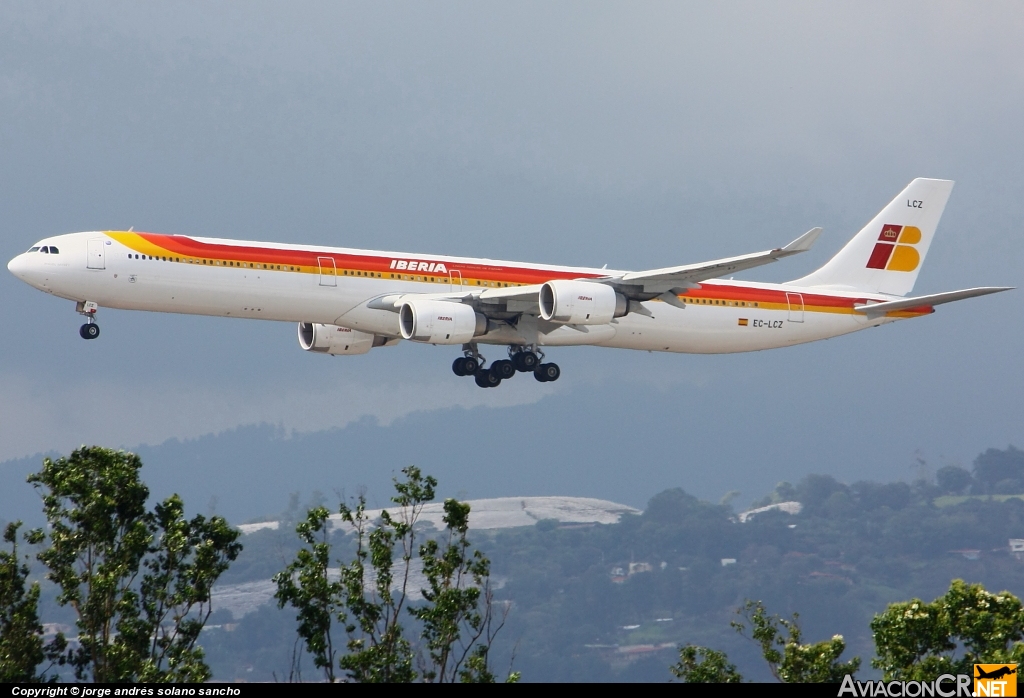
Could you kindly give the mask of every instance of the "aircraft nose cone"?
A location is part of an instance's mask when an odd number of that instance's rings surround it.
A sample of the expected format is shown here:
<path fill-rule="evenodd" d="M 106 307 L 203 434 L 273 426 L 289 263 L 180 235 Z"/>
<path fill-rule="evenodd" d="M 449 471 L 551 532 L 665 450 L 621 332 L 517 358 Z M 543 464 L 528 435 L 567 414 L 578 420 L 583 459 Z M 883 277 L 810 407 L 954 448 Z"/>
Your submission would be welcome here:
<path fill-rule="evenodd" d="M 7 267 L 10 272 L 19 278 L 23 278 L 24 273 L 27 266 L 24 253 L 15 257 L 8 263 Z"/>

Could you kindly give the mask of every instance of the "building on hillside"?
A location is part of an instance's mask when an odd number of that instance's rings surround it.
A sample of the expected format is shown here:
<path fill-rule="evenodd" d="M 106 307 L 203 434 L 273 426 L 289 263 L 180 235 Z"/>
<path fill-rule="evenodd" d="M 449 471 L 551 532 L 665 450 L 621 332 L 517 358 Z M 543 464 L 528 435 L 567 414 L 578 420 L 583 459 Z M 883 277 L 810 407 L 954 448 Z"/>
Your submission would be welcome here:
<path fill-rule="evenodd" d="M 796 501 L 787 501 L 753 509 L 740 513 L 738 517 L 740 523 L 745 523 L 753 517 L 759 514 L 770 511 L 781 511 L 791 515 L 795 515 L 801 512 L 803 507 L 801 503 Z"/>
<path fill-rule="evenodd" d="M 653 564 L 646 562 L 629 562 L 628 567 L 618 566 L 611 568 L 610 574 L 612 583 L 622 584 L 629 578 L 637 574 L 653 572 Z"/>

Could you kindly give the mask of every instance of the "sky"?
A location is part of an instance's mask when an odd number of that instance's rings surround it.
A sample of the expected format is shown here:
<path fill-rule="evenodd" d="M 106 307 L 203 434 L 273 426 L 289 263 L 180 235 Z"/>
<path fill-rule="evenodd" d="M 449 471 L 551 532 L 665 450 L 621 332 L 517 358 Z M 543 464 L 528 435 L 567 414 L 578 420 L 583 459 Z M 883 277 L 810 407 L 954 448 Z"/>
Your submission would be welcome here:
<path fill-rule="evenodd" d="M 957 180 L 914 293 L 988 285 L 1023 286 L 1024 16 L 1017 3 L 486 3 L 52 2 L 7 0 L 0 8 L 0 258 L 8 260 L 44 236 L 82 230 L 121 229 L 637 269 L 696 262 L 775 247 L 818 225 L 826 230 L 813 251 L 742 276 L 777 282 L 800 277 L 822 264 L 915 176 Z M 820 471 L 845 479 L 907 479 L 950 463 L 968 466 L 979 450 L 1024 443 L 1019 291 L 944 306 L 932 316 L 824 342 L 749 355 L 685 356 L 580 348 L 551 350 L 563 373 L 554 385 L 518 378 L 486 392 L 450 373 L 454 348 L 401 345 L 357 357 L 319 357 L 299 351 L 294 326 L 277 323 L 100 310 L 101 339 L 83 343 L 72 304 L 38 292 L 3 271 L 0 282 L 0 461 L 71 450 L 83 442 L 138 449 L 264 423 L 298 434 L 376 423 L 389 455 L 380 472 L 444 453 L 473 477 L 451 488 L 472 496 L 577 494 L 642 503 L 658 490 L 677 485 L 709 499 L 740 489 L 740 503 L 761 496 L 777 481 Z M 367 477 L 336 452 L 323 453 L 336 467 L 331 485 Z M 174 464 L 161 459 L 156 479 L 174 484 Z M 325 485 L 297 472 L 295 490 Z M 599 449 L 612 458 L 599 469 L 586 466 Z M 288 463 L 260 462 L 263 472 L 288 471 Z M 401 429 L 410 419 L 423 426 L 413 440 Z"/>

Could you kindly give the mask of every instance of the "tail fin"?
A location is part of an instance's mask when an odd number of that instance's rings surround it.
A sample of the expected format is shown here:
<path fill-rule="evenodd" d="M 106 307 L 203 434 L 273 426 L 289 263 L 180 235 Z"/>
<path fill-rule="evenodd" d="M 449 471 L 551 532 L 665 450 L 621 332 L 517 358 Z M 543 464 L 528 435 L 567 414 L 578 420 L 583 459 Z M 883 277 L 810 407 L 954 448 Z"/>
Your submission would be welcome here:
<path fill-rule="evenodd" d="M 809 275 L 790 283 L 800 286 L 824 286 L 838 290 L 851 290 L 904 296 L 912 290 L 954 183 L 954 181 L 918 178 L 913 181 L 824 266 Z"/>

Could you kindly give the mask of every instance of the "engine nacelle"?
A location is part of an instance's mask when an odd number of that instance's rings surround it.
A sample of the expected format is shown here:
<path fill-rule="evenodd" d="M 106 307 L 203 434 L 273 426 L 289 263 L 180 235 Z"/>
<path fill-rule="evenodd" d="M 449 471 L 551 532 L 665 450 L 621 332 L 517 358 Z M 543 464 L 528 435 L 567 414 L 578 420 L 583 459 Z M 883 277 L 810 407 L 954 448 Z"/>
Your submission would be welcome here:
<path fill-rule="evenodd" d="M 316 323 L 298 323 L 298 340 L 302 350 L 335 355 L 357 355 L 367 353 L 371 348 L 397 342 L 388 338 L 339 326 Z"/>
<path fill-rule="evenodd" d="M 542 319 L 551 322 L 570 324 L 593 325 L 606 324 L 614 318 L 624 316 L 628 311 L 628 300 L 609 286 L 598 283 L 568 280 L 554 280 L 543 283 L 539 295 L 539 306 Z"/>
<path fill-rule="evenodd" d="M 469 306 L 454 302 L 430 300 L 413 300 L 404 302 L 399 313 L 399 326 L 403 338 L 410 340 L 435 344 L 455 345 L 469 342 L 476 336 L 483 334 L 487 331 L 487 321 L 484 316 L 476 312 Z"/>

